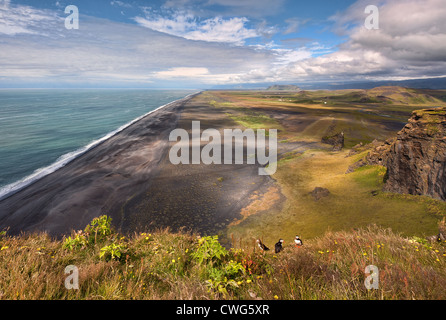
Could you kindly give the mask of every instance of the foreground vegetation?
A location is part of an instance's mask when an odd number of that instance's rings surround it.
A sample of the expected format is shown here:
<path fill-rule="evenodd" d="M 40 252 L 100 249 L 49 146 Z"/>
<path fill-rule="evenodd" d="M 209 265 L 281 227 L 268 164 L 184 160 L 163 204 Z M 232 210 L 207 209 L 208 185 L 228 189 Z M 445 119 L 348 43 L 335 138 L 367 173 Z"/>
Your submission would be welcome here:
<path fill-rule="evenodd" d="M 11 236 L 2 231 L 0 242 L 0 299 L 272 299 L 446 299 L 446 243 L 429 243 L 422 239 L 402 237 L 387 229 L 371 226 L 354 231 L 328 232 L 323 236 L 307 241 L 298 249 L 286 243 L 283 251 L 276 254 L 272 251 L 260 252 L 253 243 L 246 243 L 244 248 L 228 250 L 221 246 L 216 236 L 203 237 L 182 232 L 174 233 L 164 230 L 151 233 L 141 233 L 126 237 L 113 230 L 110 217 L 102 216 L 95 219 L 86 228 L 60 240 L 55 240 L 42 233 L 29 235 Z M 364 284 L 365 276 L 364 271 L 367 265 L 375 265 L 379 270 L 379 288 L 367 290 Z M 79 288 L 69 290 L 64 286 L 68 275 L 63 272 L 68 265 L 77 266 L 79 273 Z"/>

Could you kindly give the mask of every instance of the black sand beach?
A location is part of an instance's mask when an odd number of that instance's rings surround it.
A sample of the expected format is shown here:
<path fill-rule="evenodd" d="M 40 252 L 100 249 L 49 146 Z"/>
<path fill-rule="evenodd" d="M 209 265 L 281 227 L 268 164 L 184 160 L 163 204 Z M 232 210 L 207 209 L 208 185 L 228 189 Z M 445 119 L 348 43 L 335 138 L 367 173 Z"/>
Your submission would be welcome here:
<path fill-rule="evenodd" d="M 249 204 L 252 195 L 264 193 L 274 184 L 274 180 L 267 176 L 258 175 L 258 165 L 172 165 L 168 158 L 169 147 L 174 143 L 168 141 L 169 133 L 176 128 L 191 129 L 191 122 L 197 120 L 201 121 L 201 130 L 208 128 L 234 128 L 238 125 L 226 116 L 223 109 L 211 108 L 200 94 L 173 103 L 150 114 L 71 162 L 62 168 L 14 194 L 0 201 L 0 229 L 9 228 L 9 234 L 17 234 L 21 232 L 44 231 L 53 236 L 60 236 L 85 227 L 93 218 L 103 214 L 111 215 L 114 226 L 124 233 L 169 227 L 174 230 L 183 228 L 205 234 L 215 234 L 236 219 L 241 218 L 240 210 Z"/>

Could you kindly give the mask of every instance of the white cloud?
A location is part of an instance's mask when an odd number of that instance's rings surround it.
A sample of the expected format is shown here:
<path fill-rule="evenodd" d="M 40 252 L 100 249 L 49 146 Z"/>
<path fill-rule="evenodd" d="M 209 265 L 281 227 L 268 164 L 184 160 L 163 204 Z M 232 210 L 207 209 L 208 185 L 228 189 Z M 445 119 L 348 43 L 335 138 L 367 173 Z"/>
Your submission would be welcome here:
<path fill-rule="evenodd" d="M 179 9 L 184 10 L 186 9 L 202 17 L 213 17 L 216 15 L 220 15 L 224 17 L 243 16 L 253 18 L 262 18 L 274 15 L 284 10 L 284 4 L 286 0 L 273 0 L 275 1 L 267 0 L 168 0 L 164 2 L 164 7 L 177 10 Z M 218 9 L 218 13 L 215 9 L 216 6 Z"/>
<path fill-rule="evenodd" d="M 379 6 L 379 30 L 369 30 L 364 27 L 364 21 L 367 16 L 364 12 L 365 7 L 371 2 L 367 0 L 360 0 L 355 3 L 344 12 L 337 13 L 331 19 L 336 22 L 335 30 L 349 37 L 348 41 L 341 45 L 338 51 L 290 63 L 286 69 L 274 70 L 280 75 L 297 79 L 327 80 L 332 79 L 347 79 L 351 80 L 360 79 L 413 78 L 446 75 L 446 18 L 446 7 L 443 0 L 386 0 L 378 1 Z"/>
<path fill-rule="evenodd" d="M 176 68 L 171 68 L 167 70 L 156 72 L 152 74 L 157 78 L 165 79 L 178 78 L 202 77 L 203 76 L 209 75 L 209 70 L 206 68 L 201 67 L 196 68 L 190 67 L 174 67 Z"/>
<path fill-rule="evenodd" d="M 11 5 L 9 0 L 4 0 L 0 2 L 0 34 L 4 34 L 12 36 L 18 34 L 39 34 L 43 33 L 57 20 L 57 16 L 49 10 L 41 10 L 26 6 L 21 6 Z"/>
<path fill-rule="evenodd" d="M 109 3 L 113 6 L 117 6 L 125 8 L 132 8 L 132 5 L 131 4 L 120 1 L 115 0 L 117 1 L 112 1 Z"/>
<path fill-rule="evenodd" d="M 185 38 L 185 39 L 194 40 L 229 43 L 239 45 L 243 45 L 245 39 L 257 37 L 259 36 L 255 29 L 246 28 L 245 24 L 249 21 L 245 18 L 234 17 L 227 19 L 220 17 L 209 18 L 202 21 L 190 14 L 177 12 L 168 18 L 158 15 L 151 14 L 145 18 L 141 17 L 135 17 L 134 20 L 140 25 L 158 31 Z"/>
<path fill-rule="evenodd" d="M 64 18 L 50 11 L 45 17 L 41 11 L 35 9 L 26 15 L 28 23 L 23 22 L 23 16 L 19 14 L 10 15 L 8 22 L 11 26 L 22 26 L 24 30 L 8 29 L 8 34 L 0 33 L 1 48 L 0 53 L 0 84 L 25 83 L 42 84 L 46 83 L 89 84 L 103 85 L 118 83 L 157 83 L 162 80 L 165 85 L 183 83 L 191 86 L 195 84 L 220 83 L 231 81 L 238 75 L 271 63 L 274 59 L 273 54 L 267 51 L 215 42 L 195 41 L 151 30 L 137 25 L 120 23 L 82 15 L 79 30 L 67 30 L 64 26 Z M 32 9 L 17 6 L 15 10 L 20 12 Z M 39 17 L 34 20 L 29 17 Z"/>

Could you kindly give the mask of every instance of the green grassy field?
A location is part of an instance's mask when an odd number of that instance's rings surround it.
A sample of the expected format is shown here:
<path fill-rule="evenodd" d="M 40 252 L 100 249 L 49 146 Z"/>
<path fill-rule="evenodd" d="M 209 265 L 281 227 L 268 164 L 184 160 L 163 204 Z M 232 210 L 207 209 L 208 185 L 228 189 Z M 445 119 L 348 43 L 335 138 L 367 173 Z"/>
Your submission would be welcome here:
<path fill-rule="evenodd" d="M 301 141 L 318 143 L 323 135 L 345 131 L 345 149 L 339 152 L 332 152 L 324 146 L 302 152 L 289 152 L 279 161 L 277 171 L 273 176 L 285 198 L 282 207 L 271 206 L 271 196 L 256 200 L 256 207 L 268 209 L 256 214 L 251 214 L 240 223 L 230 226 L 224 236 L 243 239 L 263 238 L 265 242 L 274 243 L 280 238 L 293 239 L 295 234 L 310 239 L 323 235 L 328 231 L 350 230 L 374 224 L 399 232 L 407 236 L 427 236 L 437 233 L 437 223 L 446 213 L 446 204 L 428 197 L 381 193 L 385 168 L 377 166 L 365 166 L 350 174 L 345 173 L 350 165 L 365 156 L 366 152 L 347 158 L 349 148 L 361 142 L 365 144 L 377 139 L 382 140 L 392 137 L 403 127 L 413 110 L 429 107 L 433 104 L 445 105 L 441 100 L 413 90 L 394 87 L 383 87 L 368 91 L 360 90 L 285 92 L 278 93 L 262 92 L 207 92 L 208 98 L 214 107 L 224 106 L 232 111 L 227 116 L 248 128 L 278 128 L 279 140 L 285 143 Z M 328 188 L 330 195 L 317 201 L 309 194 L 316 187 Z"/>

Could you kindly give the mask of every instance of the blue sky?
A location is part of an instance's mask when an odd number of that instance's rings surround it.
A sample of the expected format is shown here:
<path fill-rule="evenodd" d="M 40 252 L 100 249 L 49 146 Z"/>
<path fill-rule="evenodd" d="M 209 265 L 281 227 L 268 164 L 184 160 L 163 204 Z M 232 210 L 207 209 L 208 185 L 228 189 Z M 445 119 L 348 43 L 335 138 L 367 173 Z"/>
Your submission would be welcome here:
<path fill-rule="evenodd" d="M 163 0 L 153 1 L 133 0 L 127 1 L 110 0 L 82 1 L 70 0 L 0 0 L 0 87 L 138 87 L 169 88 L 207 88 L 212 86 L 266 83 L 300 83 L 312 81 L 333 81 L 398 80 L 446 76 L 446 7 L 443 0 L 316 0 L 310 1 L 272 0 Z M 372 4 L 379 8 L 379 30 L 369 30 L 364 27 L 365 7 Z M 75 5 L 79 10 L 79 30 L 66 29 L 64 22 L 68 15 L 64 11 L 67 5 Z"/>

